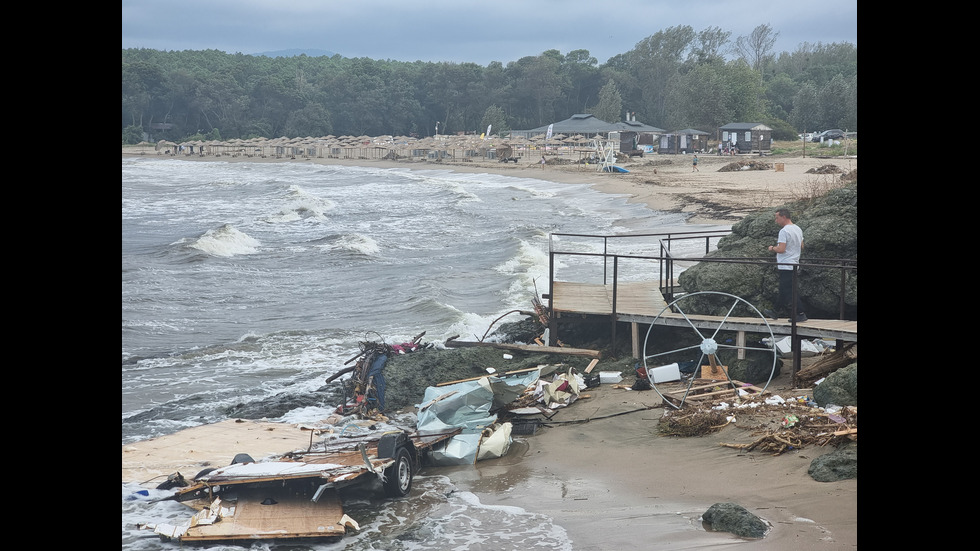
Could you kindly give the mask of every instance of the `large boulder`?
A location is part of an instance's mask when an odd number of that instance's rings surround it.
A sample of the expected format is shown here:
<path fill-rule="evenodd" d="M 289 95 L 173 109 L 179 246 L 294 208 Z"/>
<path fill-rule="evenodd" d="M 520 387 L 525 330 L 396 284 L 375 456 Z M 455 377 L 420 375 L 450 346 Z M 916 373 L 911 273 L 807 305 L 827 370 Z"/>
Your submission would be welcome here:
<path fill-rule="evenodd" d="M 832 452 L 819 456 L 812 461 L 807 473 L 815 480 L 821 482 L 829 482 L 857 478 L 857 446 L 854 442 Z"/>
<path fill-rule="evenodd" d="M 857 261 L 857 182 L 833 190 L 820 197 L 788 204 L 794 221 L 804 232 L 805 245 L 802 260 L 811 261 L 813 265 L 801 268 L 799 275 L 799 292 L 806 312 L 810 318 L 839 318 L 841 295 L 841 270 L 822 267 L 820 259 L 843 259 Z M 711 291 L 739 296 L 759 310 L 773 309 L 778 293 L 778 277 L 774 263 L 762 264 L 721 262 L 701 262 L 681 273 L 677 281 L 686 292 Z M 774 256 L 767 252 L 767 246 L 774 244 L 779 230 L 774 220 L 775 208 L 748 216 L 733 226 L 731 234 L 719 240 L 717 249 L 708 254 L 706 258 L 727 259 L 749 259 L 774 262 Z M 732 302 L 712 295 L 701 295 L 686 303 L 690 310 L 705 314 L 722 314 Z M 857 319 L 857 269 L 846 272 L 843 295 L 845 319 Z M 738 315 L 756 315 L 749 309 L 743 309 Z"/>
<path fill-rule="evenodd" d="M 824 407 L 828 405 L 847 406 L 857 406 L 857 361 L 847 366 L 837 370 L 828 376 L 813 389 L 813 397 L 818 406 Z"/>
<path fill-rule="evenodd" d="M 702 519 L 712 531 L 721 532 L 729 532 L 741 537 L 752 538 L 761 538 L 765 536 L 769 528 L 767 523 L 741 506 L 734 503 L 715 503 L 702 515 Z"/>

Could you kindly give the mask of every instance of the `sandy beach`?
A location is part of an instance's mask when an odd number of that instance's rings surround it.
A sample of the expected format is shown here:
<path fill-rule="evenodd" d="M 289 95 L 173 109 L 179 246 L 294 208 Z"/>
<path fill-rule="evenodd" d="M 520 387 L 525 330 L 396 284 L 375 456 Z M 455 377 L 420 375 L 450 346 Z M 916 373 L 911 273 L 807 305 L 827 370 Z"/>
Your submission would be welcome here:
<path fill-rule="evenodd" d="M 751 431 L 736 423 L 707 436 L 681 438 L 658 435 L 657 425 L 664 412 L 659 394 L 653 391 L 634 391 L 605 384 L 586 391 L 584 397 L 556 413 L 550 426 L 539 428 L 534 435 L 518 436 L 507 457 L 479 462 L 476 466 L 444 469 L 460 488 L 474 492 L 484 504 L 514 506 L 549 516 L 566 529 L 576 550 L 671 549 L 760 549 L 841 550 L 857 548 L 857 479 L 819 483 L 806 474 L 812 459 L 834 450 L 828 447 L 803 447 L 774 456 L 765 452 L 737 450 L 720 444 L 752 441 Z M 387 160 L 317 158 L 201 157 L 176 157 L 196 161 L 309 163 L 427 170 L 443 168 L 461 172 L 481 172 L 593 186 L 601 192 L 624 195 L 655 210 L 690 213 L 689 223 L 731 225 L 750 212 L 777 207 L 828 186 L 840 175 L 808 173 L 831 164 L 846 173 L 857 169 L 857 158 L 699 156 L 698 172 L 692 171 L 692 155 L 653 155 L 623 163 L 629 174 L 597 172 L 595 165 L 482 162 L 403 162 Z M 708 532 L 698 519 L 713 503 L 734 502 L 771 524 L 770 534 L 760 540 L 745 540 L 726 533 Z M 767 389 L 787 399 L 811 391 L 792 388 L 788 364 Z M 775 165 L 769 170 L 719 171 L 737 161 L 756 161 Z M 139 155 L 123 148 L 123 157 Z"/>

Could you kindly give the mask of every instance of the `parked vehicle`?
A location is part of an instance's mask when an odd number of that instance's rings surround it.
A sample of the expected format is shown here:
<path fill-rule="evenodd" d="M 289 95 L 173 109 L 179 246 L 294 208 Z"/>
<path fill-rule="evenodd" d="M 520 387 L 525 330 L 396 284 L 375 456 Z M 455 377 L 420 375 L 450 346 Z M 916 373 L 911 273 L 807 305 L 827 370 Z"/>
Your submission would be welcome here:
<path fill-rule="evenodd" d="M 831 129 L 822 132 L 813 136 L 810 141 L 813 142 L 819 142 L 830 139 L 837 140 L 845 138 L 845 133 L 840 129 Z"/>

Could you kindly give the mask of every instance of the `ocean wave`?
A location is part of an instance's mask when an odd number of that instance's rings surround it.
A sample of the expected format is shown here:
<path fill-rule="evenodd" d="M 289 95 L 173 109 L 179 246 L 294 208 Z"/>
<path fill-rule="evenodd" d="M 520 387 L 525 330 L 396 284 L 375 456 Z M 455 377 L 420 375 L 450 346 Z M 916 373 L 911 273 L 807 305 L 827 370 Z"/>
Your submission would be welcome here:
<path fill-rule="evenodd" d="M 490 549 L 503 550 L 546 549 L 564 551 L 573 549 L 567 531 L 547 516 L 530 512 L 521 507 L 483 504 L 477 495 L 456 487 L 448 476 L 441 475 L 418 475 L 415 479 L 415 489 L 411 500 L 395 500 L 387 502 L 381 510 L 367 500 L 353 501 L 344 507 L 352 515 L 363 520 L 361 531 L 344 539 L 344 548 L 353 551 L 381 549 L 400 549 L 416 551 L 440 551 L 446 549 Z"/>
<path fill-rule="evenodd" d="M 450 172 L 452 171 L 408 171 L 400 174 L 406 179 L 425 186 L 431 189 L 435 189 L 442 190 L 451 194 L 459 201 L 468 202 L 482 202 L 482 198 L 466 189 L 463 184 L 467 181 L 466 175 Z"/>
<path fill-rule="evenodd" d="M 381 250 L 380 246 L 377 241 L 370 237 L 362 234 L 345 234 L 332 236 L 324 239 L 324 243 L 321 247 L 328 250 L 336 251 L 349 252 L 366 256 L 375 256 L 379 254 Z"/>
<path fill-rule="evenodd" d="M 556 196 L 555 192 L 548 190 L 541 189 L 516 184 L 508 186 L 508 189 L 521 192 L 536 198 L 552 198 Z"/>
<path fill-rule="evenodd" d="M 229 224 L 225 224 L 217 228 L 209 230 L 199 237 L 186 243 L 186 247 L 199 250 L 211 256 L 226 257 L 255 253 L 260 245 L 259 241 L 240 231 Z"/>

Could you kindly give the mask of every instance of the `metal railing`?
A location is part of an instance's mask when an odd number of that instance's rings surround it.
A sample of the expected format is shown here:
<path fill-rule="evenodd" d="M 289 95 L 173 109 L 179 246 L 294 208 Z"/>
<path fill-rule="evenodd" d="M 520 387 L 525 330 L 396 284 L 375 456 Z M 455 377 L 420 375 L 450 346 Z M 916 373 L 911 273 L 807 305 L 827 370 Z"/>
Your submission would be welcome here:
<path fill-rule="evenodd" d="M 558 233 L 549 235 L 549 296 L 549 318 L 554 320 L 554 304 L 553 293 L 557 260 L 561 257 L 602 258 L 602 285 L 612 284 L 612 340 L 615 345 L 618 292 L 618 287 L 621 280 L 620 266 L 622 262 L 658 263 L 659 289 L 669 305 L 679 293 L 675 273 L 676 268 L 682 264 L 712 263 L 743 264 L 775 267 L 779 265 L 772 257 L 744 257 L 740 258 L 706 257 L 717 240 L 730 234 L 730 230 L 713 230 L 640 234 L 606 235 Z M 820 258 L 802 258 L 799 264 L 793 264 L 793 305 L 799 296 L 798 285 L 800 268 L 840 271 L 839 319 L 845 319 L 845 298 L 847 275 L 857 270 L 857 260 Z M 583 242 L 598 241 L 602 247 L 593 246 L 593 251 L 559 250 L 559 243 L 564 242 L 565 238 L 576 238 Z M 619 251 L 620 243 L 632 244 L 640 240 L 649 246 L 655 243 L 658 248 L 656 254 L 639 254 Z M 682 244 L 691 242 L 697 243 L 704 242 L 703 253 L 695 257 L 689 252 L 683 256 L 674 252 Z M 791 335 L 795 344 L 797 340 L 796 320 L 794 315 L 791 319 Z M 799 347 L 794 344 L 794 364 L 799 366 Z"/>
<path fill-rule="evenodd" d="M 671 252 L 671 242 L 696 240 L 704 242 L 704 255 L 711 251 L 711 239 L 717 240 L 729 234 L 731 230 L 712 230 L 708 231 L 697 231 L 608 235 L 562 233 L 554 233 L 549 235 L 549 284 L 554 282 L 555 255 L 604 257 L 602 284 L 609 284 L 609 266 L 610 258 L 615 268 L 620 257 L 635 259 L 656 260 L 660 261 L 661 287 L 665 287 L 664 273 L 673 273 L 673 260 L 667 253 Z M 610 251 L 610 242 L 625 242 L 638 240 L 655 241 L 659 247 L 660 254 L 655 256 L 630 254 L 621 254 Z M 560 251 L 556 250 L 556 239 L 565 237 L 582 238 L 601 241 L 602 247 L 602 252 L 592 252 Z"/>

